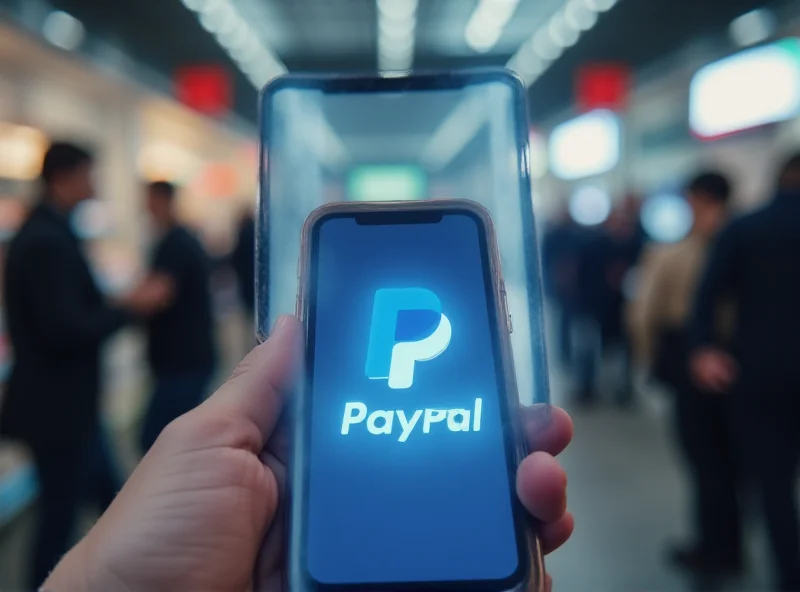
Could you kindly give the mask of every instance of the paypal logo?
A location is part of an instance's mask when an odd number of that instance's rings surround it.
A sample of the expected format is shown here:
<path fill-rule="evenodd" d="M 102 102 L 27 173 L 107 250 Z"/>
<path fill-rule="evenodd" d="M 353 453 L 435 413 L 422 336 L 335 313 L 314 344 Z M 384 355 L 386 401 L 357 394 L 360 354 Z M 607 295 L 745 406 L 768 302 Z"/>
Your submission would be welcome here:
<path fill-rule="evenodd" d="M 434 359 L 443 353 L 450 344 L 452 333 L 450 321 L 441 311 L 441 301 L 432 291 L 422 288 L 380 289 L 375 294 L 365 372 L 368 379 L 387 380 L 390 389 L 407 389 L 413 385 L 416 364 Z M 483 399 L 477 396 L 469 408 L 430 408 L 410 410 L 370 410 L 364 402 L 349 402 L 345 404 L 340 433 L 345 437 L 353 430 L 364 430 L 373 435 L 396 435 L 399 442 L 406 442 L 418 425 L 424 435 L 437 431 L 462 432 L 480 432 L 483 412 Z M 400 321 L 407 313 L 420 313 L 435 320 L 416 334 L 401 331 L 408 324 Z"/>
<path fill-rule="evenodd" d="M 452 334 L 451 325 L 446 316 L 441 313 L 441 304 L 438 297 L 432 291 L 422 288 L 404 288 L 402 289 L 379 289 L 375 295 L 365 373 L 368 378 L 376 380 L 388 380 L 388 386 L 392 389 L 406 389 L 412 386 L 416 363 L 432 360 L 442 354 L 449 346 Z M 398 340 L 398 320 L 401 314 L 408 311 L 424 311 L 438 314 L 438 324 L 427 336 L 416 340 Z"/>

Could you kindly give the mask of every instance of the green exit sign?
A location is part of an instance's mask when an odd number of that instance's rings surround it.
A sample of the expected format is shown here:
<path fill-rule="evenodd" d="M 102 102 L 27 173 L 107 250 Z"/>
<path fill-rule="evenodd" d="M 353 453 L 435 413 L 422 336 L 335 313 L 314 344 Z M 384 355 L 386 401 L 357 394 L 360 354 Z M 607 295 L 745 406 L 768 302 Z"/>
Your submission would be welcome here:
<path fill-rule="evenodd" d="M 427 191 L 427 177 L 425 171 L 415 165 L 364 165 L 354 169 L 349 173 L 347 187 L 349 200 L 358 201 L 400 201 L 425 199 Z"/>

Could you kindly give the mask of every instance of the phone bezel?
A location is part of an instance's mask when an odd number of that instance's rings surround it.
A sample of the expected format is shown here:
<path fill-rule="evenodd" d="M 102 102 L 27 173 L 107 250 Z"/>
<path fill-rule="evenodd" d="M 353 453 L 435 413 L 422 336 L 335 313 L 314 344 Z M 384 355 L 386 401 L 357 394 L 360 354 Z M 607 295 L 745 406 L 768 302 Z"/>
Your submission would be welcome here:
<path fill-rule="evenodd" d="M 465 590 L 492 592 L 511 590 L 541 590 L 543 569 L 541 551 L 533 526 L 516 496 L 515 489 L 516 468 L 527 452 L 516 410 L 519 404 L 510 340 L 510 326 L 499 254 L 493 223 L 487 210 L 477 203 L 467 200 L 450 199 L 414 202 L 350 203 L 346 202 L 325 205 L 312 212 L 304 224 L 299 269 L 299 285 L 296 314 L 304 323 L 307 344 L 306 359 L 309 368 L 313 361 L 313 296 L 316 292 L 315 269 L 319 230 L 326 221 L 340 217 L 404 218 L 411 221 L 393 223 L 414 223 L 413 217 L 427 218 L 449 214 L 467 215 L 475 219 L 480 233 L 482 268 L 485 276 L 495 362 L 499 366 L 498 387 L 501 391 L 501 416 L 504 423 L 504 439 L 516 536 L 518 544 L 518 567 L 514 574 L 503 580 L 369 584 L 326 584 L 315 581 L 308 572 L 305 557 L 307 525 L 305 519 L 308 481 L 305 469 L 310 439 L 310 394 L 312 378 L 307 372 L 305 385 L 297 397 L 292 478 L 292 508 L 290 518 L 290 579 L 293 589 L 338 592 L 346 590 Z"/>

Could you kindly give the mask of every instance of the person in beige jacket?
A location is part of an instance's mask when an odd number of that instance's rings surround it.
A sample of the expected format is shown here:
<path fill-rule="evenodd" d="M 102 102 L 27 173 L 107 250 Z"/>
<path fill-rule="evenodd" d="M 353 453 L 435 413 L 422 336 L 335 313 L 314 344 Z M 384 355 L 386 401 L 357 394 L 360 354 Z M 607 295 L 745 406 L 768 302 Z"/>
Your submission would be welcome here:
<path fill-rule="evenodd" d="M 712 241 L 726 220 L 731 187 L 725 177 L 716 172 L 706 172 L 695 177 L 688 185 L 685 192 L 694 217 L 693 228 L 686 238 L 677 243 L 652 247 L 643 257 L 636 296 L 629 308 L 629 321 L 638 359 L 648 367 L 652 377 L 669 387 L 674 394 L 674 412 L 677 442 L 688 466 L 692 491 L 695 540 L 686 546 L 676 546 L 670 550 L 670 560 L 677 565 L 695 572 L 737 572 L 741 567 L 741 541 L 734 454 L 730 432 L 729 403 L 724 397 L 716 397 L 701 391 L 693 384 L 689 371 L 689 329 L 695 295 Z"/>

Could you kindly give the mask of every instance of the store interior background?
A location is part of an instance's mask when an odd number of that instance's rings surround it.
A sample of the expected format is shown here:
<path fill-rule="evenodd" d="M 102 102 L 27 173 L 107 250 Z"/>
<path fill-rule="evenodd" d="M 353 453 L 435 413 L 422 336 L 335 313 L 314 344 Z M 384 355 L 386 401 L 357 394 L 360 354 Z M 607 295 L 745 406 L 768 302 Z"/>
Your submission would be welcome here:
<path fill-rule="evenodd" d="M 96 198 L 80 217 L 100 282 L 112 293 L 131 285 L 143 270 L 150 238 L 141 189 L 147 181 L 167 179 L 181 186 L 181 217 L 201 236 L 210 253 L 221 258 L 233 247 L 240 218 L 255 207 L 258 158 L 255 86 L 284 70 L 374 70 L 376 37 L 380 15 L 373 3 L 350 0 L 224 0 L 245 13 L 263 11 L 252 23 L 262 39 L 258 68 L 228 55 L 218 43 L 218 33 L 202 23 L 202 0 L 154 0 L 116 9 L 101 1 L 0 0 L 0 266 L 5 245 L 38 195 L 37 173 L 49 139 L 68 138 L 88 144 L 100 155 Z M 727 57 L 783 40 L 800 44 L 800 2 L 653 0 L 522 0 L 495 47 L 482 53 L 464 45 L 464 25 L 483 0 L 419 0 L 418 47 L 424 67 L 511 66 L 530 84 L 532 202 L 541 228 L 567 211 L 587 224 L 601 223 L 614 203 L 633 194 L 649 205 L 651 229 L 664 240 L 678 240 L 690 222 L 676 200 L 682 182 L 702 164 L 724 168 L 736 182 L 735 207 L 741 212 L 758 206 L 769 196 L 775 164 L 800 145 L 800 51 L 789 68 L 790 84 L 758 89 L 741 79 L 725 106 L 732 121 L 755 121 L 754 128 L 702 138 L 690 123 L 698 71 Z M 686 582 L 663 565 L 658 557 L 663 539 L 680 535 L 687 507 L 680 473 L 670 445 L 663 397 L 646 389 L 636 416 L 608 409 L 587 420 L 577 416 L 577 440 L 565 457 L 579 531 L 564 551 L 551 558 L 551 570 L 565 590 L 592 590 L 596 581 L 614 582 L 614 590 L 684 590 Z M 106 353 L 106 416 L 130 465 L 135 461 L 129 436 L 139 421 L 148 384 L 139 332 L 128 331 L 113 340 Z M 23 449 L 0 440 L 0 590 L 19 587 L 20 569 L 5 567 L 21 561 L 20 525 L 35 501 L 36 481 Z M 224 374 L 245 351 L 250 329 L 239 307 L 232 278 L 221 272 L 214 285 Z M 232 100 L 223 111 L 203 114 L 182 99 L 176 80 L 179 67 L 198 65 L 228 73 Z M 625 89 L 617 104 L 586 114 L 574 92 L 580 67 L 595 63 L 623 65 Z M 405 198 L 424 190 L 424 170 L 396 166 L 372 171 L 332 189 L 332 197 L 354 191 L 353 200 L 398 190 Z M 540 32 L 553 29 L 552 20 L 577 1 L 594 8 L 596 19 L 553 58 L 533 63 L 525 57 Z M 570 378 L 552 369 L 554 402 L 568 404 Z M 766 586 L 766 568 L 759 568 L 736 589 L 758 590 Z M 6 372 L 12 354 L 0 328 L 0 372 Z M 138 46 L 145 38 L 147 18 L 154 20 L 152 47 Z M 777 93 L 784 98 L 755 114 L 765 95 Z M 129 15 L 132 37 L 117 40 Z M 753 538 L 754 557 L 762 557 L 760 533 Z M 575 562 L 591 556 L 591 569 L 575 569 Z M 737 21 L 759 9 L 766 18 Z"/>

